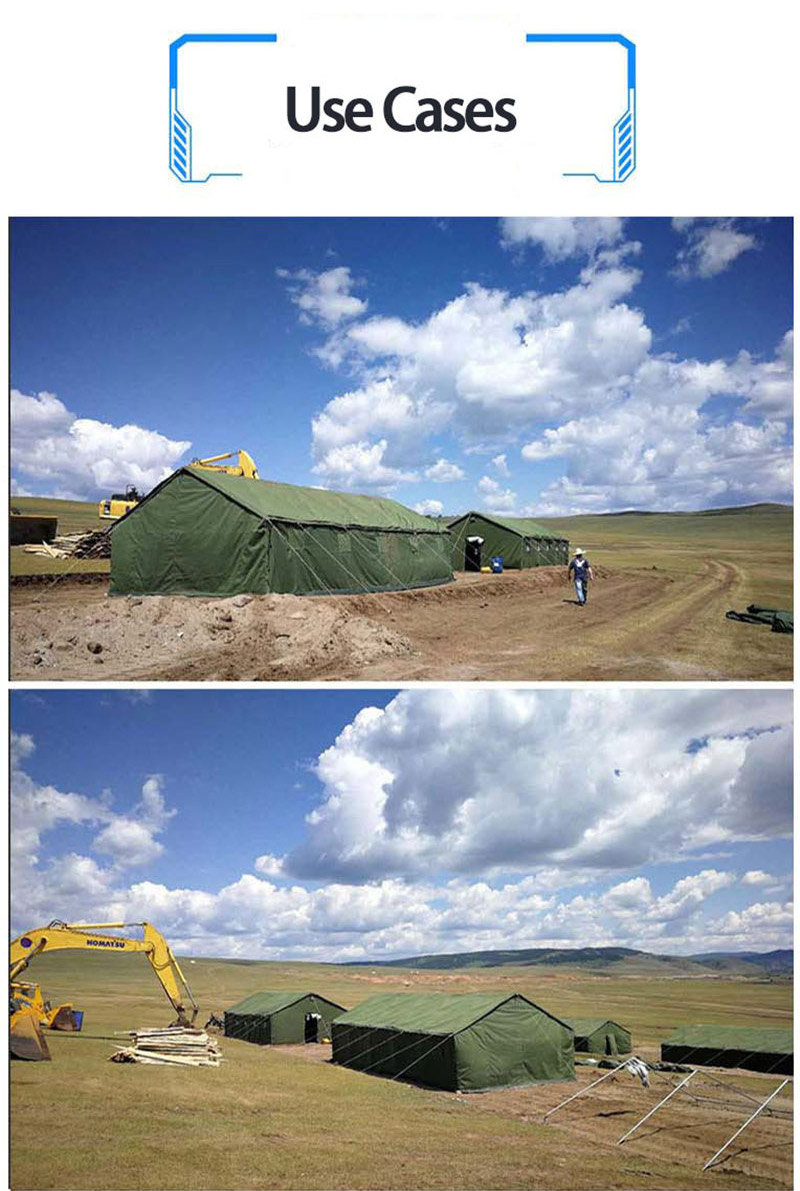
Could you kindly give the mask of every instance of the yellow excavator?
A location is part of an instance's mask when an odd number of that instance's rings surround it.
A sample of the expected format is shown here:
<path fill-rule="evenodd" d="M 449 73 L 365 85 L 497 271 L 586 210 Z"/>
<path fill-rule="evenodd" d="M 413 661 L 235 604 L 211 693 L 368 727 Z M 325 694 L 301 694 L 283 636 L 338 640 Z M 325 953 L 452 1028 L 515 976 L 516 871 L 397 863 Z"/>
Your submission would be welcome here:
<path fill-rule="evenodd" d="M 260 479 L 256 463 L 246 450 L 240 450 L 202 459 L 193 459 L 188 466 L 199 469 L 216 471 L 231 475 L 254 479 Z M 144 498 L 134 486 L 128 486 L 124 493 L 117 493 L 100 501 L 98 508 L 99 518 L 107 520 L 116 520 L 124 516 Z M 236 463 L 224 464 L 223 460 L 236 459 Z"/>
<path fill-rule="evenodd" d="M 55 919 L 48 927 L 35 929 L 17 937 L 10 943 L 10 1052 L 14 1057 L 30 1060 L 50 1060 L 51 1055 L 42 1029 L 74 1031 L 81 1029 L 83 1014 L 68 1003 L 53 1007 L 44 998 L 39 986 L 18 980 L 35 956 L 64 949 L 124 953 L 139 952 L 146 956 L 176 1014 L 176 1024 L 188 1026 L 193 1024 L 198 1012 L 198 1007 L 177 961 L 164 937 L 150 923 L 67 924 Z M 99 932 L 132 928 L 141 927 L 142 939 Z M 184 991 L 189 1004 L 188 1010 L 184 1002 Z"/>
<path fill-rule="evenodd" d="M 203 459 L 195 459 L 190 462 L 189 466 L 193 468 L 216 471 L 231 475 L 254 479 L 260 479 L 256 464 L 248 452 L 240 449 L 236 452 L 229 453 Z M 222 460 L 237 459 L 236 464 L 223 464 Z"/>
<path fill-rule="evenodd" d="M 128 486 L 124 493 L 116 493 L 111 496 L 100 501 L 98 508 L 98 515 L 100 519 L 115 520 L 121 518 L 140 502 L 143 498 L 135 486 Z"/>

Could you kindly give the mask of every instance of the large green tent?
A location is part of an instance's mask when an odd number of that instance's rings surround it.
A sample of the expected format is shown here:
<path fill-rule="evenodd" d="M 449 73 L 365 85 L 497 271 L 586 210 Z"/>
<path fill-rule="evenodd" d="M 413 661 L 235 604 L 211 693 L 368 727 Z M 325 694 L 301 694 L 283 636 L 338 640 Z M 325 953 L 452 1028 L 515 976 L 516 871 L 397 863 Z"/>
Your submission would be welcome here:
<path fill-rule="evenodd" d="M 533 567 L 567 564 L 569 560 L 569 541 L 548 530 L 530 518 L 504 517 L 494 514 L 471 511 L 449 521 L 449 526 L 452 539 L 452 569 L 460 571 L 477 569 L 481 565 L 490 565 L 491 557 L 502 556 L 504 569 L 525 569 Z M 484 539 L 479 548 L 480 558 L 476 558 L 476 538 Z"/>
<path fill-rule="evenodd" d="M 575 1051 L 609 1055 L 628 1054 L 632 1049 L 632 1034 L 620 1024 L 608 1019 L 584 1019 L 564 1018 L 565 1022 L 573 1029 L 575 1036 Z"/>
<path fill-rule="evenodd" d="M 698 1066 L 738 1068 L 780 1075 L 793 1075 L 793 1034 L 791 1030 L 767 1027 L 735 1027 L 697 1024 L 680 1026 L 661 1046 L 661 1057 L 663 1061 L 682 1063 Z"/>
<path fill-rule="evenodd" d="M 574 1078 L 573 1036 L 568 1026 L 519 994 L 399 994 L 376 995 L 333 1022 L 333 1062 L 358 1070 L 403 1079 L 451 1091 L 473 1091 Z"/>
<path fill-rule="evenodd" d="M 315 993 L 276 991 L 264 991 L 251 994 L 224 1012 L 224 1036 L 262 1044 L 281 1044 L 315 1042 L 330 1037 L 332 1020 L 346 1011 L 343 1007 Z"/>
<path fill-rule="evenodd" d="M 217 596 L 274 592 L 309 594 L 400 590 L 451 582 L 450 541 L 448 530 L 394 501 L 251 479 L 188 467 L 173 473 L 112 528 L 111 594 L 172 594 Z"/>

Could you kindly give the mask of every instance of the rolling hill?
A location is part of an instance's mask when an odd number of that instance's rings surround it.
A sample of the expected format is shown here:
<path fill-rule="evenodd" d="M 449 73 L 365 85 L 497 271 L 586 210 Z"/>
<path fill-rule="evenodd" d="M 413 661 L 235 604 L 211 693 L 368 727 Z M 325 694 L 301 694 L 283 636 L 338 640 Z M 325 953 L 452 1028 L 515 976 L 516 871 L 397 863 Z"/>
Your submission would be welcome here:
<path fill-rule="evenodd" d="M 353 961 L 349 966 L 394 967 L 421 969 L 444 970 L 513 966 L 519 967 L 572 965 L 599 971 L 622 968 L 630 975 L 668 971 L 670 975 L 701 975 L 724 974 L 756 977 L 770 975 L 791 976 L 793 971 L 793 951 L 786 951 L 734 953 L 718 952 L 688 956 L 662 955 L 624 947 L 542 948 L 501 951 L 481 951 L 408 957 L 390 960 Z"/>

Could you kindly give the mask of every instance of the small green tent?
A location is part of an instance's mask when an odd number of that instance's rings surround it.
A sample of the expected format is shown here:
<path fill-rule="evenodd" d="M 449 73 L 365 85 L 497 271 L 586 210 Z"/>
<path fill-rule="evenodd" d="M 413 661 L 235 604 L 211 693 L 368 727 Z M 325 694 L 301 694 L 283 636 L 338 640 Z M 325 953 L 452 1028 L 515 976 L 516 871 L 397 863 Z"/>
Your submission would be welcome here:
<path fill-rule="evenodd" d="M 396 1078 L 400 1077 L 433 1087 L 454 1091 L 473 1091 L 574 1078 L 573 1036 L 568 1026 L 519 994 L 384 994 L 373 997 L 333 1022 L 333 1061 L 349 1068 Z"/>
<path fill-rule="evenodd" d="M 217 596 L 270 592 L 313 594 L 399 590 L 441 584 L 452 580 L 449 531 L 394 501 L 251 479 L 189 467 L 176 471 L 112 527 L 110 594 L 171 594 Z"/>
<path fill-rule="evenodd" d="M 331 1024 L 334 1018 L 345 1012 L 343 1007 L 315 993 L 276 991 L 265 991 L 252 994 L 224 1012 L 224 1036 L 261 1044 L 282 1044 L 316 1042 L 331 1036 Z"/>
<path fill-rule="evenodd" d="M 631 1033 L 618 1023 L 608 1019 L 582 1019 L 564 1018 L 565 1022 L 573 1029 L 575 1036 L 575 1051 L 606 1055 L 629 1054 L 632 1049 L 632 1040 Z"/>
<path fill-rule="evenodd" d="M 541 566 L 566 565 L 569 560 L 569 541 L 529 518 L 508 517 L 472 511 L 450 520 L 449 525 L 452 541 L 452 567 L 458 571 L 479 569 L 480 565 L 490 565 L 491 557 L 502 556 L 504 569 L 524 569 Z M 474 541 L 477 537 L 484 540 L 479 547 Z"/>
<path fill-rule="evenodd" d="M 791 1030 L 766 1027 L 733 1027 L 713 1025 L 685 1025 L 678 1028 L 661 1046 L 662 1061 L 702 1066 L 737 1068 L 784 1076 L 793 1074 L 793 1034 Z"/>

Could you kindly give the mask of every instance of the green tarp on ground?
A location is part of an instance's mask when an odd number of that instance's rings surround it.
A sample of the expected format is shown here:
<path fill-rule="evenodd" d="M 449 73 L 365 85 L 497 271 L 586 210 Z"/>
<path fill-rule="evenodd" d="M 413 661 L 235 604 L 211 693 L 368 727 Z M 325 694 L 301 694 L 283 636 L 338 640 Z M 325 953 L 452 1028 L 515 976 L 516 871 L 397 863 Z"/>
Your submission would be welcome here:
<path fill-rule="evenodd" d="M 406 1080 L 451 1091 L 475 1091 L 574 1078 L 573 1032 L 562 1022 L 521 995 L 471 994 L 384 994 L 373 997 L 333 1022 L 333 1062 L 358 1070 Z"/>
<path fill-rule="evenodd" d="M 629 1054 L 632 1049 L 632 1040 L 631 1033 L 618 1023 L 608 1019 L 584 1019 L 564 1018 L 565 1022 L 573 1029 L 575 1036 L 575 1051 L 606 1055 Z"/>
<path fill-rule="evenodd" d="M 315 1042 L 331 1036 L 331 1022 L 345 1011 L 343 1007 L 315 993 L 276 991 L 265 991 L 252 994 L 224 1012 L 224 1036 L 264 1045 Z"/>
<path fill-rule="evenodd" d="M 770 609 L 752 604 L 747 607 L 746 612 L 738 612 L 732 609 L 726 613 L 726 618 L 756 624 L 761 624 L 770 626 L 773 632 L 793 634 L 793 611 Z"/>
<path fill-rule="evenodd" d="M 396 590 L 442 584 L 452 580 L 449 531 L 394 501 L 238 477 L 187 467 L 173 474 L 112 528 L 110 594 L 169 594 L 215 596 L 269 593 L 318 594 Z"/>
<path fill-rule="evenodd" d="M 793 1075 L 793 1035 L 792 1030 L 762 1027 L 729 1027 L 713 1025 L 685 1025 L 677 1029 L 661 1046 L 662 1061 L 714 1067 L 739 1068 L 778 1075 Z"/>
<path fill-rule="evenodd" d="M 472 511 L 448 522 L 452 539 L 452 565 L 454 570 L 474 569 L 470 562 L 468 540 L 471 536 L 485 539 L 481 548 L 481 563 L 489 566 L 492 557 L 502 556 L 504 569 L 525 569 L 539 566 L 566 565 L 569 560 L 569 542 L 528 518 L 512 518 Z"/>

